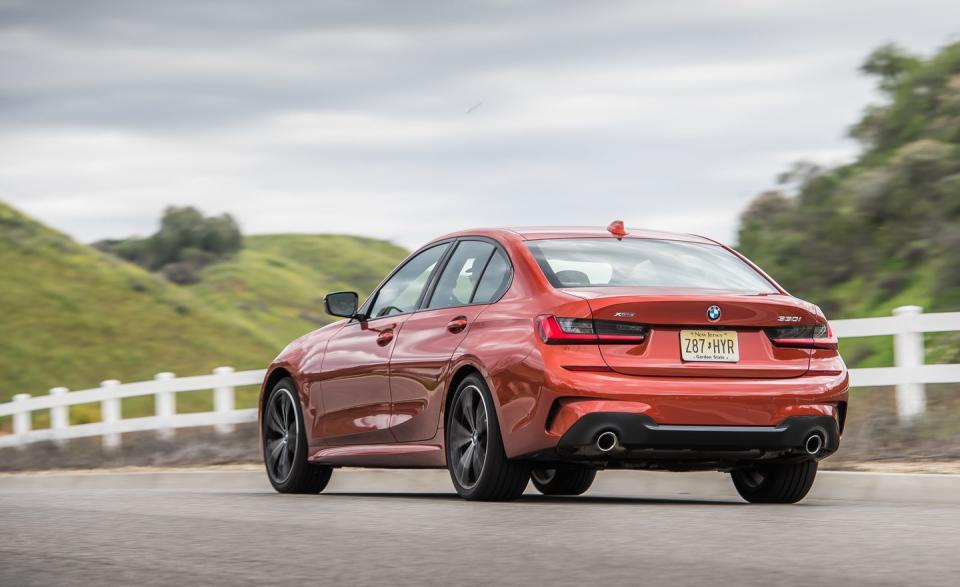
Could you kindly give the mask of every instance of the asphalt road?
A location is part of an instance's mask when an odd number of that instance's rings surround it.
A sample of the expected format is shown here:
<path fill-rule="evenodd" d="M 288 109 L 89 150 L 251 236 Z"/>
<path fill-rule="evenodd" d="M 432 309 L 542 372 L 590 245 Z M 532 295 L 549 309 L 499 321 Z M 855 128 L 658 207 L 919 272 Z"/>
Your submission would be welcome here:
<path fill-rule="evenodd" d="M 673 497 L 643 497 L 621 482 L 604 484 L 580 498 L 548 498 L 530 494 L 513 504 L 471 503 L 460 500 L 441 484 L 442 477 L 430 471 L 419 485 L 357 490 L 357 484 L 388 480 L 391 473 L 338 484 L 320 496 L 287 496 L 271 493 L 250 473 L 209 484 L 174 476 L 159 489 L 144 488 L 143 483 L 99 478 L 97 483 L 65 479 L 49 483 L 34 477 L 28 486 L 0 482 L 0 585 L 238 585 L 279 583 L 301 585 L 352 584 L 424 585 L 558 584 L 781 585 L 949 585 L 960 575 L 960 507 L 955 503 L 922 503 L 814 498 L 794 506 L 760 506 L 743 504 L 733 495 L 700 490 L 659 492 Z"/>

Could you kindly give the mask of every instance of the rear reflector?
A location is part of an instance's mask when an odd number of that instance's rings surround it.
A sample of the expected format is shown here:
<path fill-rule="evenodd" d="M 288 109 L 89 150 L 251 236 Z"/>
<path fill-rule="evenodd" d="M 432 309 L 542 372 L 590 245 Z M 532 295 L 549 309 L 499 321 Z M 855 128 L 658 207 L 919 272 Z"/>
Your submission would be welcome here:
<path fill-rule="evenodd" d="M 578 372 L 613 372 L 613 369 L 608 366 L 578 365 L 564 365 L 562 368 L 569 371 Z"/>
<path fill-rule="evenodd" d="M 777 347 L 834 350 L 838 350 L 838 339 L 834 336 L 828 322 L 809 325 L 799 325 L 783 327 L 769 328 L 765 330 L 772 343 Z"/>
<path fill-rule="evenodd" d="M 638 344 L 644 342 L 648 330 L 648 326 L 627 322 L 621 322 L 574 318 L 566 318 L 550 316 L 539 316 L 536 322 L 538 334 L 543 342 L 547 344 Z"/>

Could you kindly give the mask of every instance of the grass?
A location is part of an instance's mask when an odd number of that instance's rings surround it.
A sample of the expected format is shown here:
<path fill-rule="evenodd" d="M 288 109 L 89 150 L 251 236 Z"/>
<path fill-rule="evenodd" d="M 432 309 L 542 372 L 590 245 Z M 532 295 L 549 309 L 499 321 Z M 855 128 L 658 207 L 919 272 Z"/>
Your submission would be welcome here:
<path fill-rule="evenodd" d="M 840 300 L 847 311 L 843 316 L 834 316 L 830 319 L 878 317 L 891 316 L 894 309 L 901 306 L 914 305 L 929 308 L 937 270 L 933 262 L 919 266 L 913 271 L 912 278 L 905 287 L 891 296 L 883 298 L 866 286 L 862 278 L 855 278 L 833 288 L 825 298 Z M 876 337 L 848 338 L 841 340 L 840 349 L 845 360 L 851 368 L 889 367 L 894 365 L 893 336 L 878 336 Z M 960 362 L 960 333 L 925 333 L 925 360 L 928 364 Z"/>
<path fill-rule="evenodd" d="M 245 248 L 234 259 L 205 268 L 202 273 L 202 281 L 188 288 L 208 306 L 221 313 L 233 316 L 235 320 L 281 348 L 292 339 L 334 320 L 324 312 L 322 296 L 329 291 L 352 290 L 366 296 L 407 253 L 404 249 L 383 241 L 343 235 L 259 235 L 245 238 Z"/>

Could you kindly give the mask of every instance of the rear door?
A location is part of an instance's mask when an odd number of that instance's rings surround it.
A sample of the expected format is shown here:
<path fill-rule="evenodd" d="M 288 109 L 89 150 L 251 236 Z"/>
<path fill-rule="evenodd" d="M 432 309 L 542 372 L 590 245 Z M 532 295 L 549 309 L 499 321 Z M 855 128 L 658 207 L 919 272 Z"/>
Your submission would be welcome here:
<path fill-rule="evenodd" d="M 466 336 L 474 321 L 488 304 L 503 295 L 512 273 L 505 253 L 490 240 L 461 239 L 455 247 L 423 308 L 409 317 L 393 351 L 390 363 L 390 383 L 392 403 L 391 428 L 398 442 L 415 442 L 432 438 L 437 432 L 444 394 L 443 383 L 447 380 L 451 357 Z"/>
<path fill-rule="evenodd" d="M 564 290 L 588 300 L 595 320 L 635 322 L 649 326 L 648 338 L 640 345 L 601 345 L 602 356 L 610 368 L 623 374 L 653 376 L 779 378 L 797 377 L 807 373 L 811 350 L 773 346 L 764 328 L 821 322 L 811 305 L 786 295 L 742 295 L 703 290 L 666 292 L 644 291 L 634 288 L 578 288 Z M 711 338 L 721 342 L 713 345 Z"/>

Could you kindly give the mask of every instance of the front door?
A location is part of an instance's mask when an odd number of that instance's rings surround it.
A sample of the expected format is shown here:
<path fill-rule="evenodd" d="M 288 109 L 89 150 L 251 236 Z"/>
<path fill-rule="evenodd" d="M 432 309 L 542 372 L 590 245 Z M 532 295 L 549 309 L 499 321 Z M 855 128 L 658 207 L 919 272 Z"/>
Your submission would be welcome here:
<path fill-rule="evenodd" d="M 328 343 L 323 361 L 323 374 L 319 381 L 322 410 L 315 435 L 325 444 L 335 445 L 392 442 L 393 438 L 389 431 L 390 402 L 388 373 L 390 356 L 406 316 L 348 323 Z"/>
<path fill-rule="evenodd" d="M 395 441 L 390 429 L 390 413 L 389 360 L 402 333 L 405 322 L 417 307 L 438 263 L 449 245 L 442 244 L 424 250 L 408 260 L 380 287 L 363 309 L 365 316 L 344 326 L 328 343 L 322 365 L 322 373 L 314 385 L 319 385 L 322 411 L 317 423 L 317 436 L 324 445 L 377 444 Z"/>

